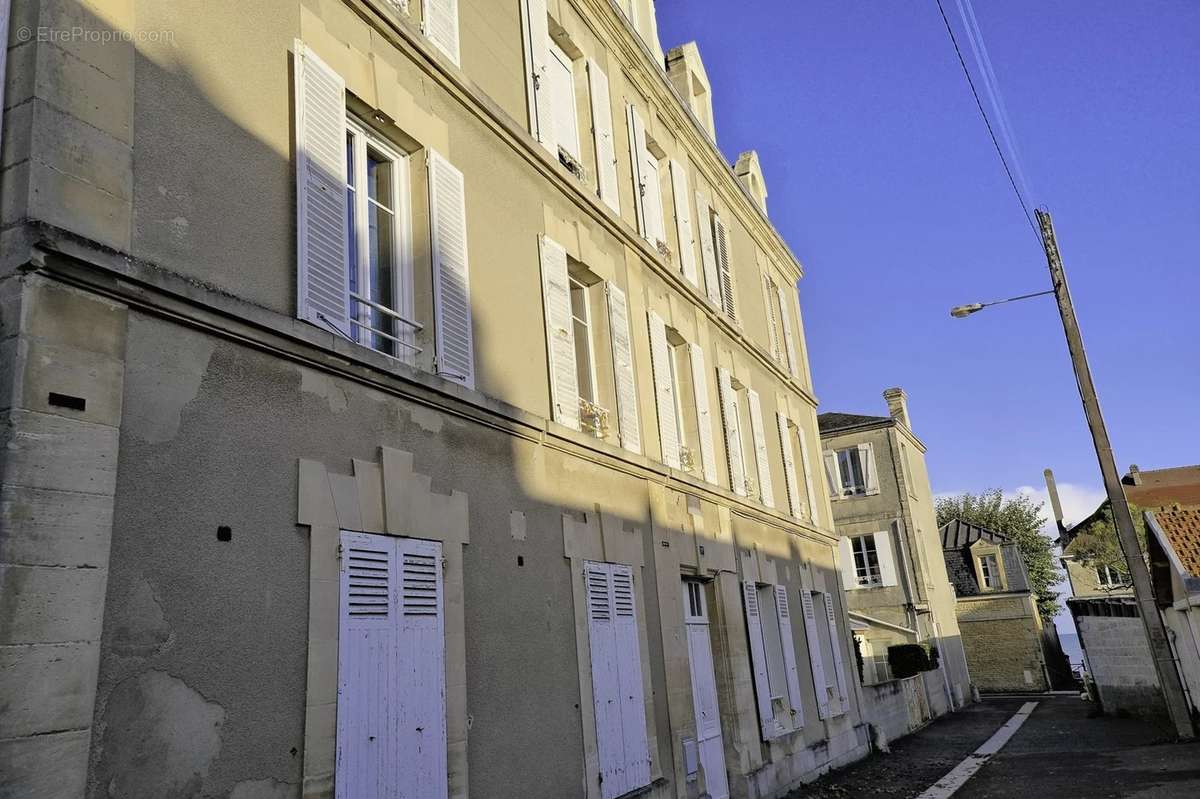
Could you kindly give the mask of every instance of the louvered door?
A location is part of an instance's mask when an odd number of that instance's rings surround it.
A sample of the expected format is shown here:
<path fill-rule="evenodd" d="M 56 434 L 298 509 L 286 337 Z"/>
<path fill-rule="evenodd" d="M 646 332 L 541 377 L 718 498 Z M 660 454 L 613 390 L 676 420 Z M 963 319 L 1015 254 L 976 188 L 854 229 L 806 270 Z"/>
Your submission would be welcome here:
<path fill-rule="evenodd" d="M 397 658 L 396 692 L 402 699 L 398 710 L 399 750 L 405 765 L 399 772 L 411 780 L 412 790 L 403 797 L 442 799 L 447 793 L 445 686 L 444 606 L 440 543 L 413 539 L 397 539 L 397 564 L 399 575 L 400 636 Z"/>
<path fill-rule="evenodd" d="M 725 767 L 723 741 L 704 588 L 700 582 L 684 581 L 684 589 L 688 612 L 685 616 L 691 680 L 697 735 L 697 743 L 705 790 L 714 799 L 727 799 L 729 792 L 727 772 Z"/>

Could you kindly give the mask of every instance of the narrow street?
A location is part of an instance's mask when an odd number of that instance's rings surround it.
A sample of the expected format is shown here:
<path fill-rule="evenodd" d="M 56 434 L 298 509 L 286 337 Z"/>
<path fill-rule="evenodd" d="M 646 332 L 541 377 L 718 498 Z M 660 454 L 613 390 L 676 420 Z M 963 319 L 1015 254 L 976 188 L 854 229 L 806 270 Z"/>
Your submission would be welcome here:
<path fill-rule="evenodd" d="M 1093 706 L 1068 695 L 991 700 L 975 704 L 949 717 L 934 722 L 920 732 L 894 743 L 889 754 L 877 753 L 863 761 L 792 793 L 788 799 L 847 799 L 853 797 L 908 799 L 920 796 L 967 758 L 1030 700 L 1039 704 L 1010 740 L 953 794 L 956 799 L 990 799 L 1002 797 L 1114 799 L 1118 797 L 1200 797 L 1200 743 L 1170 743 L 1166 729 L 1140 720 L 1105 717 L 1088 718 Z M 952 794 L 943 791 L 938 799 Z"/>

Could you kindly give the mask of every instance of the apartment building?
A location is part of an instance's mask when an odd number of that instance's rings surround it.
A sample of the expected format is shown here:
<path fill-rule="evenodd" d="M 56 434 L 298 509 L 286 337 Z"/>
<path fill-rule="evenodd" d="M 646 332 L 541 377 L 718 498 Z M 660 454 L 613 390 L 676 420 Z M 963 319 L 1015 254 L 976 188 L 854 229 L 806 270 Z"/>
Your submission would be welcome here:
<path fill-rule="evenodd" d="M 867 752 L 869 743 L 839 578 L 839 546 L 820 464 L 820 441 L 796 286 L 803 269 L 768 220 L 762 168 L 751 153 L 729 166 L 716 147 L 710 85 L 695 44 L 662 52 L 650 0 L 308 0 L 191 4 L 17 1 L 11 12 L 0 181 L 0 344 L 5 446 L 0 451 L 0 656 L 0 793 L 23 796 L 440 797 L 770 797 Z"/>
<path fill-rule="evenodd" d="M 905 391 L 893 387 L 883 393 L 890 415 L 878 416 L 830 412 L 819 415 L 824 470 L 839 538 L 842 579 L 863 665 L 862 677 L 864 684 L 878 684 L 892 679 L 886 649 L 897 644 L 928 642 L 939 649 L 939 668 L 923 675 L 930 710 L 935 717 L 969 702 L 971 683 L 955 610 L 955 596 L 946 570 L 925 458 L 925 446 L 912 431 Z"/>

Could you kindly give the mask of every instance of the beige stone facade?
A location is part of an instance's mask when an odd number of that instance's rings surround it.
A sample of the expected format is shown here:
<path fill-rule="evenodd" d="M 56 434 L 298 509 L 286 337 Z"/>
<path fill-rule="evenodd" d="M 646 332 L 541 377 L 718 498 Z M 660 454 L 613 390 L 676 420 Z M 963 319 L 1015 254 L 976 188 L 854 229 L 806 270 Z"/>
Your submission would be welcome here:
<path fill-rule="evenodd" d="M 24 796 L 333 796 L 353 749 L 340 734 L 356 684 L 344 667 L 351 557 L 338 536 L 351 533 L 434 545 L 442 669 L 430 693 L 445 731 L 425 797 L 603 797 L 614 732 L 605 726 L 590 565 L 628 568 L 632 593 L 610 606 L 636 622 L 621 655 L 638 673 L 619 737 L 648 776 L 633 788 L 655 798 L 713 794 L 723 770 L 732 797 L 773 797 L 869 749 L 840 576 L 842 572 L 795 284 L 803 269 L 766 217 L 766 184 L 756 155 L 729 166 L 715 147 L 709 83 L 694 44 L 662 54 L 651 1 L 299 0 L 253 3 L 14 2 L 8 50 L 0 194 L 0 384 L 6 446 L 0 466 L 0 566 L 8 623 L 0 627 L 1 680 L 0 793 Z M 717 727 L 698 710 L 689 583 L 705 601 Z M 913 455 L 922 508 L 905 503 L 889 517 L 924 536 L 934 533 L 923 459 Z M 927 574 L 912 586 L 917 615 L 933 620 L 941 591 Z M 895 623 L 952 639 L 953 616 L 939 628 L 899 615 Z M 746 610 L 753 595 L 778 613 L 759 623 Z M 961 702 L 965 673 L 949 686 Z"/>
<path fill-rule="evenodd" d="M 973 682 L 981 692 L 1040 692 L 1049 690 L 1042 647 L 1041 622 L 1031 595 L 1027 592 L 1017 595 L 984 595 L 958 598 L 958 622 Z"/>

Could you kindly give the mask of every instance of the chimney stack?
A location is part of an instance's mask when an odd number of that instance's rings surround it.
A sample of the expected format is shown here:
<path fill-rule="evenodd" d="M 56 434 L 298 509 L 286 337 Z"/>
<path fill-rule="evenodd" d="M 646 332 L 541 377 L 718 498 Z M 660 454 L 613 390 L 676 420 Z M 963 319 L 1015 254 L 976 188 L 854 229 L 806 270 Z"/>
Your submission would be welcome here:
<path fill-rule="evenodd" d="M 1129 473 L 1125 482 L 1128 484 L 1137 485 L 1141 485 L 1143 481 L 1140 472 L 1139 468 L 1135 463 L 1129 466 Z"/>
<path fill-rule="evenodd" d="M 890 415 L 892 419 L 902 424 L 911 430 L 911 424 L 909 418 L 907 404 L 907 396 L 903 389 L 898 387 L 886 389 L 883 393 L 883 396 L 888 405 Z"/>

